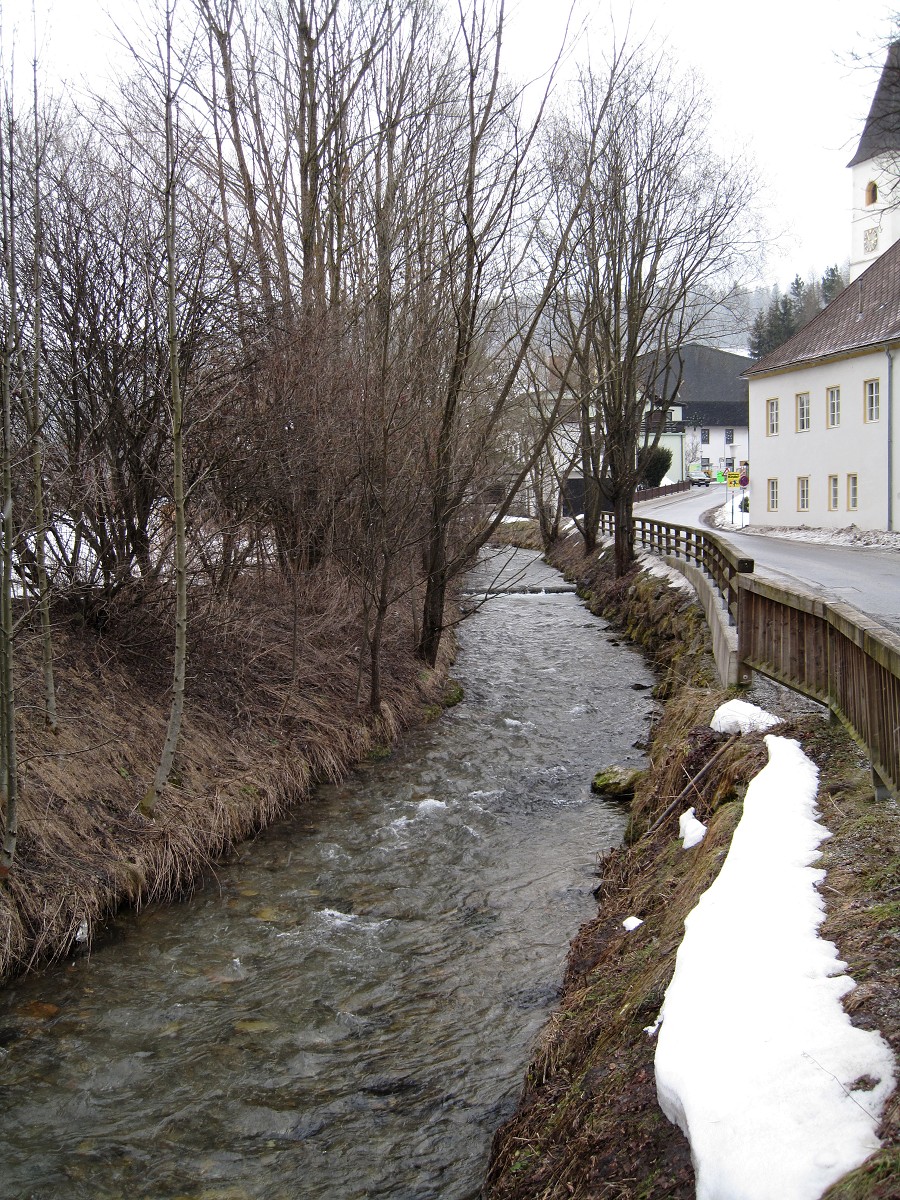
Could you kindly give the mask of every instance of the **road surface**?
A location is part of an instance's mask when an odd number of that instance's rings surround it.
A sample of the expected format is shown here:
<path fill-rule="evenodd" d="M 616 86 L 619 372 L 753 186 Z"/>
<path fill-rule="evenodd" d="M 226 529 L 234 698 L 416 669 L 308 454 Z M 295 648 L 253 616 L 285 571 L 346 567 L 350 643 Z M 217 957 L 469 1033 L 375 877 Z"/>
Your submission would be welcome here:
<path fill-rule="evenodd" d="M 703 516 L 725 502 L 728 494 L 724 485 L 714 485 L 707 488 L 692 488 L 690 492 L 636 504 L 634 510 L 636 516 L 650 517 L 692 527 L 712 530 L 741 555 L 754 558 L 756 573 L 773 580 L 801 586 L 807 590 L 848 603 L 900 633 L 900 550 L 805 542 L 766 535 L 717 530 Z"/>

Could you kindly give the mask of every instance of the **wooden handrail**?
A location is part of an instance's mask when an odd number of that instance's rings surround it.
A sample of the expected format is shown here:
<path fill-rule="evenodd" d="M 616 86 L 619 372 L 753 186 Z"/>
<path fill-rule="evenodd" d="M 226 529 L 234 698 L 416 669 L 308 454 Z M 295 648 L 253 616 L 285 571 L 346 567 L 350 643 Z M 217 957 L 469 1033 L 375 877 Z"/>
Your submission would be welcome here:
<path fill-rule="evenodd" d="M 740 662 L 828 706 L 869 754 L 877 781 L 900 799 L 900 637 L 849 605 L 761 579 L 753 574 L 754 560 L 741 556 L 717 536 L 694 528 L 637 516 L 633 520 L 635 544 L 652 552 L 699 566 L 718 594 L 731 624 L 736 626 Z M 613 513 L 603 513 L 602 532 L 614 537 L 615 522 Z"/>

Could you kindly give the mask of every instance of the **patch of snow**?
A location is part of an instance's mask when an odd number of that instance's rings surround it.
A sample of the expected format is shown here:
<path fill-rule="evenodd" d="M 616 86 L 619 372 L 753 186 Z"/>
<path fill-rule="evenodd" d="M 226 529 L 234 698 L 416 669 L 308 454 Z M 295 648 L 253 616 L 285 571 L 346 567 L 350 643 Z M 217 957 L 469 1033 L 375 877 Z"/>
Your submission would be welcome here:
<path fill-rule="evenodd" d="M 733 699 L 720 706 L 716 711 L 710 723 L 712 729 L 717 732 L 726 733 L 745 733 L 764 730 L 780 723 L 778 718 L 755 705 L 738 699 Z"/>
<path fill-rule="evenodd" d="M 662 1022 L 662 1012 L 661 1010 L 651 1026 L 644 1027 L 644 1030 L 651 1038 L 656 1036 Z"/>
<path fill-rule="evenodd" d="M 700 844 L 703 840 L 707 831 L 707 827 L 695 818 L 695 810 L 692 806 L 680 815 L 679 822 L 679 836 L 683 841 L 683 849 L 690 849 Z"/>
<path fill-rule="evenodd" d="M 834 1181 L 863 1162 L 879 1145 L 875 1132 L 884 1102 L 895 1086 L 892 1052 L 878 1033 L 854 1027 L 839 1000 L 854 987 L 834 945 L 817 937 L 825 907 L 816 887 L 825 873 L 813 868 L 821 841 L 830 834 L 816 819 L 817 770 L 795 741 L 770 734 L 765 737 L 770 763 L 751 781 L 740 822 L 719 875 L 688 917 L 672 980 L 665 996 L 656 1055 L 657 1093 L 662 1110 L 689 1138 L 697 1179 L 696 1200 L 816 1200 Z"/>
<path fill-rule="evenodd" d="M 806 526 L 764 526 L 749 524 L 741 525 L 740 519 L 748 520 L 748 515 L 739 513 L 735 502 L 734 521 L 730 499 L 712 514 L 712 522 L 716 528 L 728 531 L 741 531 L 749 535 L 776 537 L 783 540 L 793 540 L 819 544 L 846 545 L 858 547 L 900 549 L 900 532 L 883 530 L 863 530 L 852 524 L 841 529 L 829 529 Z"/>
<path fill-rule="evenodd" d="M 643 924 L 643 920 L 634 916 L 629 916 L 623 920 L 622 924 L 626 931 L 631 932 L 635 930 Z"/>

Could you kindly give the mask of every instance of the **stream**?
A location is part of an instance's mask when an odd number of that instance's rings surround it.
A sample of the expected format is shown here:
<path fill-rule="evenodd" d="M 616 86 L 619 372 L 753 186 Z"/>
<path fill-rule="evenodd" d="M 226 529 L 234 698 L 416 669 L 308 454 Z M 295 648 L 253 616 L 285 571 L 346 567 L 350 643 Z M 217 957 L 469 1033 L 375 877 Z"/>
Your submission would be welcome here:
<path fill-rule="evenodd" d="M 613 760 L 639 765 L 654 707 L 651 672 L 641 656 L 569 594 L 538 594 L 493 595 L 459 630 L 460 651 L 453 673 L 464 689 L 464 701 L 406 739 L 388 759 L 364 765 L 341 785 L 320 788 L 311 802 L 249 844 L 190 900 L 119 916 L 94 950 L 0 993 L 0 1197 L 4 1200 L 299 1200 L 389 1197 L 394 1200 L 471 1200 L 478 1195 L 493 1132 L 515 1107 L 531 1047 L 555 1003 L 569 940 L 595 911 L 596 855 L 621 839 L 626 813 L 588 790 L 594 771 Z M 530 552 L 506 553 L 499 585 L 496 559 L 480 564 L 470 587 L 559 585 L 561 579 Z"/>

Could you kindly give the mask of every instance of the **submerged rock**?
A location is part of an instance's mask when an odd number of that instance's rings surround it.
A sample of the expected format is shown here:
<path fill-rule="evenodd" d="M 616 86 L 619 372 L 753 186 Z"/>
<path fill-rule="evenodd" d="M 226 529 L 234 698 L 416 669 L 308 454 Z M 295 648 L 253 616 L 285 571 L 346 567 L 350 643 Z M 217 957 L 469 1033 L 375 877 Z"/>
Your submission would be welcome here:
<path fill-rule="evenodd" d="M 633 795 L 638 782 L 644 774 L 643 770 L 617 765 L 610 765 L 603 768 L 594 776 L 591 786 L 592 792 L 613 797 L 630 799 Z"/>

